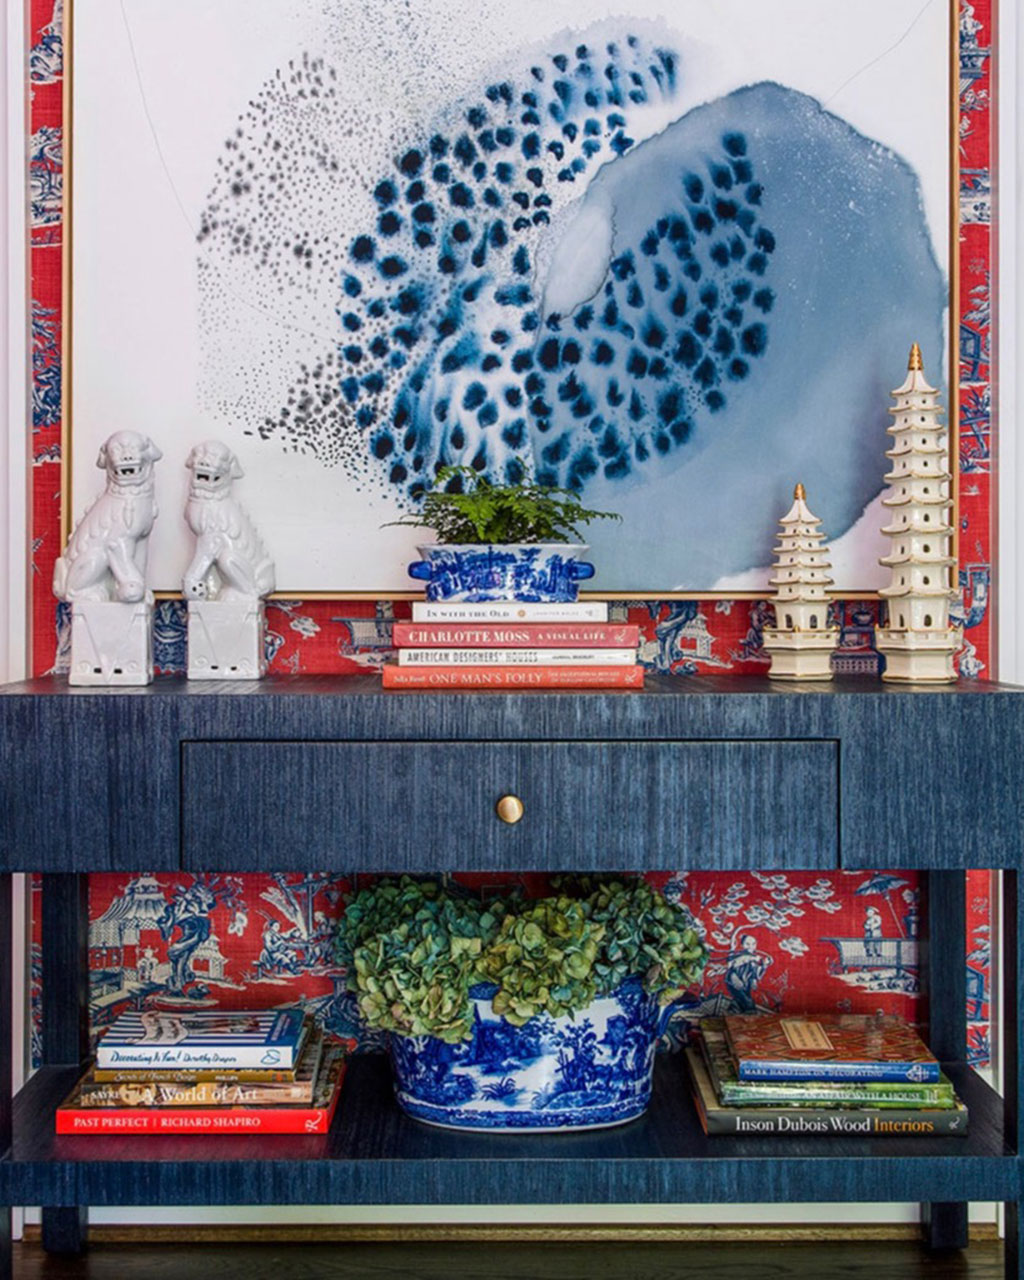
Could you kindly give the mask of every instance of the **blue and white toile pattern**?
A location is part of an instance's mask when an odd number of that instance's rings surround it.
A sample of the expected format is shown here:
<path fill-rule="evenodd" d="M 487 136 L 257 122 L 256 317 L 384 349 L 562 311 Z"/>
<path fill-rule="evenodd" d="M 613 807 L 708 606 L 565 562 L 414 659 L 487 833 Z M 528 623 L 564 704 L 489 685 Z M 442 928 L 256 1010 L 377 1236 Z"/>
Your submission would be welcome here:
<path fill-rule="evenodd" d="M 487 545 L 424 545 L 417 548 L 423 559 L 413 562 L 408 569 L 410 576 L 426 582 L 426 598 L 431 601 L 460 601 L 471 602 L 513 600 L 531 602 L 569 602 L 577 600 L 579 583 L 593 576 L 594 566 L 576 558 L 588 548 L 579 544 L 543 544 Z"/>
<path fill-rule="evenodd" d="M 474 990 L 474 1022 L 471 1040 L 451 1045 L 435 1037 L 391 1037 L 391 1052 L 399 1106 L 414 1118 L 445 1127 L 499 1131 L 555 1130 L 605 1127 L 626 1122 L 642 1114 L 650 1102 L 652 1072 L 656 1043 L 672 1012 L 643 990 L 640 980 L 630 980 L 610 996 L 599 998 L 574 1016 L 537 1015 L 520 1028 L 491 1010 L 492 989 L 482 985 Z"/>

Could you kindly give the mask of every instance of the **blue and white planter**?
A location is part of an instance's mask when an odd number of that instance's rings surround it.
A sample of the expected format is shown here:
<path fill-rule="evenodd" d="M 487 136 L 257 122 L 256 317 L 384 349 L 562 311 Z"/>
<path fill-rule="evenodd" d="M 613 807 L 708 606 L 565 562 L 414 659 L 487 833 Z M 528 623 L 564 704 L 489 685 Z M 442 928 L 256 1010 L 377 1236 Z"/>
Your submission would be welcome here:
<path fill-rule="evenodd" d="M 417 548 L 422 559 L 409 564 L 408 572 L 411 577 L 426 583 L 426 600 L 474 602 L 514 600 L 528 602 L 568 602 L 577 599 L 578 583 L 594 576 L 594 565 L 578 559 L 587 549 L 587 545 L 562 543 L 508 544 L 427 544 Z"/>
<path fill-rule="evenodd" d="M 523 1027 L 514 1027 L 490 1008 L 494 988 L 478 987 L 473 990 L 474 1030 L 470 1040 L 452 1045 L 433 1037 L 391 1037 L 391 1052 L 398 1104 L 415 1119 L 444 1127 L 505 1132 L 574 1130 L 619 1125 L 642 1115 L 650 1101 L 652 1072 L 657 1041 L 675 1009 L 646 994 L 639 980 L 629 980 L 610 996 L 599 998 L 573 1017 L 536 1016 Z"/>

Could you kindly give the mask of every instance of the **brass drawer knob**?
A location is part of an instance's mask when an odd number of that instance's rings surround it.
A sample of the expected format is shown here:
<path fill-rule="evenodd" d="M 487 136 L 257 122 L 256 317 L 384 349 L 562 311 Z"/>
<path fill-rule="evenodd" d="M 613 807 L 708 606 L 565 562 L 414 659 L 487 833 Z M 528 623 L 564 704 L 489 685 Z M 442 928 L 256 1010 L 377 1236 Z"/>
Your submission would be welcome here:
<path fill-rule="evenodd" d="M 496 811 L 500 820 L 509 825 L 514 825 L 520 821 L 524 813 L 524 804 L 516 795 L 505 795 L 498 800 L 496 807 Z"/>

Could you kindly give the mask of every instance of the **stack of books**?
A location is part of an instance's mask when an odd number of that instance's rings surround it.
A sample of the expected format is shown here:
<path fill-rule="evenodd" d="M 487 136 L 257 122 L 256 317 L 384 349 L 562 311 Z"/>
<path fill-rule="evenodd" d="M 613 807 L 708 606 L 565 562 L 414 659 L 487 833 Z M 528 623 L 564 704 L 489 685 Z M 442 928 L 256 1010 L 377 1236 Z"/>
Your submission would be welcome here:
<path fill-rule="evenodd" d="M 706 1134 L 757 1135 L 915 1136 L 965 1135 L 969 1114 L 936 1060 L 909 1023 L 888 1015 L 825 1015 L 791 1018 L 780 1015 L 739 1015 L 701 1020 L 697 1046 L 685 1049 L 698 1114 Z"/>
<path fill-rule="evenodd" d="M 345 1067 L 347 1046 L 324 1037 L 318 1026 L 298 1009 L 262 1011 L 129 1011 L 116 1020 L 99 1042 L 95 1062 L 56 1111 L 57 1134 L 167 1133 L 172 1134 L 276 1133 L 320 1134 L 328 1131 L 338 1102 Z"/>
<path fill-rule="evenodd" d="M 484 603 L 414 603 L 412 622 L 396 622 L 392 631 L 398 662 L 382 667 L 383 686 L 390 689 L 485 688 L 641 688 L 644 672 L 637 660 L 639 627 L 629 624 L 609 623 L 607 602 L 563 603 L 488 602 Z"/>

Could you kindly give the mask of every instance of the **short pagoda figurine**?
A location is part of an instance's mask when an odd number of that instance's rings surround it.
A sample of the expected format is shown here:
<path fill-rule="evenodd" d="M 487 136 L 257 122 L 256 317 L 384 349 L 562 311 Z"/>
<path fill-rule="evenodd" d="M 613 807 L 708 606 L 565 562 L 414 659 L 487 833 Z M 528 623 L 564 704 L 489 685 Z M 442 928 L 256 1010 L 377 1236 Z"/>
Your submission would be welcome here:
<path fill-rule="evenodd" d="M 949 624 L 949 604 L 958 595 L 951 586 L 953 525 L 947 426 L 940 421 L 938 391 L 925 380 L 921 350 L 916 343 L 911 347 L 907 379 L 892 393 L 897 403 L 890 410 L 895 422 L 887 430 L 893 437 L 893 448 L 886 452 L 893 465 L 885 477 L 890 489 L 882 501 L 892 514 L 891 522 L 881 530 L 890 540 L 890 552 L 879 561 L 891 570 L 890 584 L 879 591 L 889 607 L 887 625 L 877 630 L 876 645 L 886 658 L 883 681 L 942 683 L 957 680 L 953 657 L 960 646 L 960 632 Z"/>
<path fill-rule="evenodd" d="M 820 527 L 821 522 L 807 506 L 804 485 L 796 484 L 793 505 L 780 522 L 779 544 L 773 549 L 776 556 L 776 570 L 769 583 L 777 589 L 771 600 L 775 607 L 776 625 L 763 631 L 763 647 L 771 656 L 770 677 L 774 679 L 824 681 L 832 678 L 831 657 L 837 643 L 839 629 L 828 624 L 830 575 L 829 548 Z"/>

